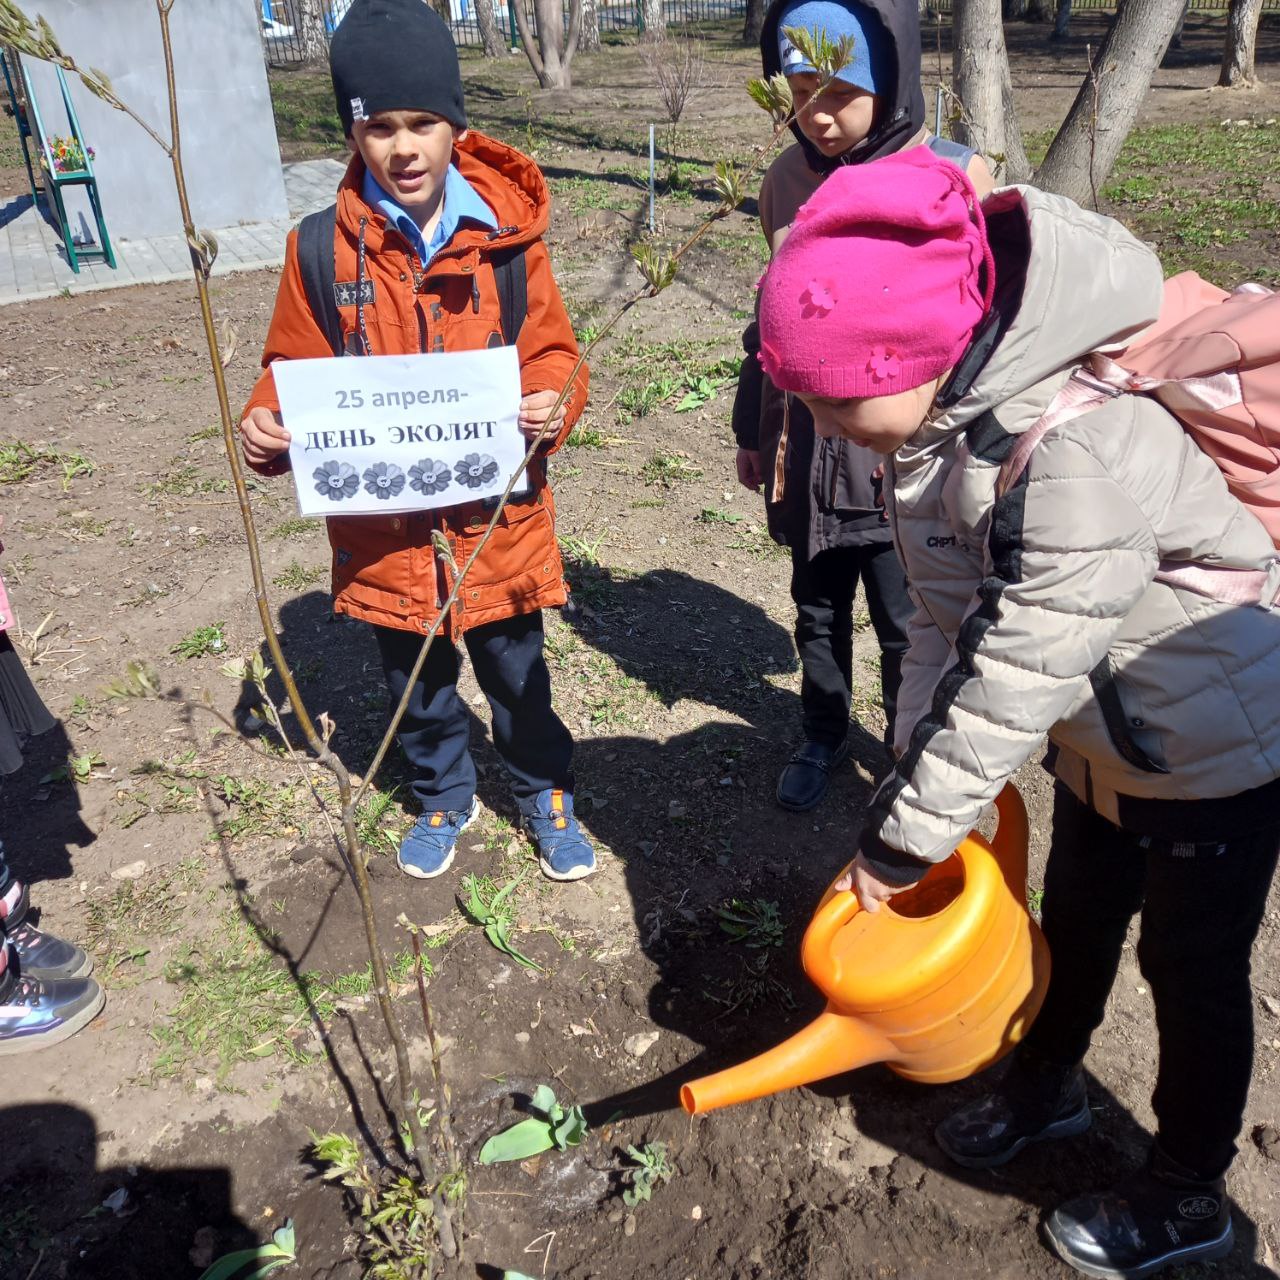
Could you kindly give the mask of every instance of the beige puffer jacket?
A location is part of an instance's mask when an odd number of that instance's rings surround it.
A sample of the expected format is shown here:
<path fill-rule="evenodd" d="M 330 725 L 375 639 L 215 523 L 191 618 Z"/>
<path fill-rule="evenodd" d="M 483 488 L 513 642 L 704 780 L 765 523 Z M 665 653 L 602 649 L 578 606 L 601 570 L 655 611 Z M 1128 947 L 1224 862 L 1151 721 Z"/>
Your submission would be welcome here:
<path fill-rule="evenodd" d="M 976 374 L 956 373 L 958 400 L 890 459 L 886 487 L 895 539 L 917 605 L 897 708 L 897 766 L 873 800 L 859 847 L 884 878 L 902 883 L 919 877 L 920 863 L 945 858 L 1009 778 L 1049 736 L 1054 772 L 1079 798 L 1114 823 L 1139 831 L 1151 801 L 1193 801 L 1241 794 L 1280 778 L 1280 611 L 1232 607 L 1153 581 L 1161 559 L 1280 571 L 1274 547 L 1260 523 L 1229 494 L 1218 470 L 1169 414 L 1148 398 L 1127 395 L 1050 432 L 1038 446 L 1022 479 L 997 501 L 997 474 L 1017 435 L 1033 425 L 1084 353 L 1128 338 L 1155 320 L 1163 276 L 1157 257 L 1114 221 L 1030 188 L 997 190 L 984 204 L 997 270 L 996 313 L 1003 327 L 994 350 Z"/>

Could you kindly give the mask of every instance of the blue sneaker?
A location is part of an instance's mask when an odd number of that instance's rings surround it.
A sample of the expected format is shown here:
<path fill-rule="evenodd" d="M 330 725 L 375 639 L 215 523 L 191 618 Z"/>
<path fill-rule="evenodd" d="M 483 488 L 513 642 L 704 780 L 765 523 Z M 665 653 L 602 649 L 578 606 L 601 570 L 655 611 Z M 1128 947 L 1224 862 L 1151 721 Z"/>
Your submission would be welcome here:
<path fill-rule="evenodd" d="M 558 789 L 548 789 L 538 794 L 532 801 L 532 810 L 521 814 L 522 825 L 538 848 L 540 867 L 544 875 L 555 881 L 574 881 L 590 875 L 596 868 L 595 854 L 592 846 L 574 818 L 572 794 Z"/>
<path fill-rule="evenodd" d="M 478 801 L 474 797 L 467 811 L 439 811 L 423 814 L 402 841 L 397 858 L 399 867 L 408 875 L 423 879 L 433 878 L 445 872 L 452 864 L 456 850 L 456 842 L 464 830 L 477 818 L 479 811 Z"/>
<path fill-rule="evenodd" d="M 45 981 L 83 978 L 89 976 L 93 968 L 92 959 L 80 947 L 36 928 L 24 920 L 15 928 L 9 928 L 8 937 L 16 957 L 16 973 L 21 976 L 32 977 Z"/>
<path fill-rule="evenodd" d="M 24 1053 L 55 1045 L 70 1037 L 90 1022 L 103 1008 L 106 996 L 93 978 L 49 980 L 3 974 L 0 978 L 0 1056 Z"/>

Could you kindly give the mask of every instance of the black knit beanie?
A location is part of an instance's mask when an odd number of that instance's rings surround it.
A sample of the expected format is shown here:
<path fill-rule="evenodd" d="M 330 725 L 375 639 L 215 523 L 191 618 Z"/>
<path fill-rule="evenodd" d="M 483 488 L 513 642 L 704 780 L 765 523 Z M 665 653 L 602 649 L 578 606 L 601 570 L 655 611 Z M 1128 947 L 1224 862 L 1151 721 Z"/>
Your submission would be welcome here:
<path fill-rule="evenodd" d="M 415 110 L 434 113 L 461 129 L 466 127 L 464 99 L 456 47 L 448 26 L 425 0 L 355 0 L 331 37 L 330 68 L 339 115 L 348 136 L 355 120 L 365 119 L 380 111 Z"/>

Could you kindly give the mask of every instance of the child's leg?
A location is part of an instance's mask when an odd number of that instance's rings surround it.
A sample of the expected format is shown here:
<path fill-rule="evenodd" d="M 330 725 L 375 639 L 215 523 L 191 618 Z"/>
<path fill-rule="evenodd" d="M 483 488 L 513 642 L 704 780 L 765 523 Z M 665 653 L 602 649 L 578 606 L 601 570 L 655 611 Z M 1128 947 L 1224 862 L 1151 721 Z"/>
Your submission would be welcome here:
<path fill-rule="evenodd" d="M 792 598 L 796 606 L 795 641 L 802 668 L 801 698 L 804 738 L 834 751 L 846 741 L 849 724 L 852 672 L 852 609 L 858 581 L 859 549 L 829 549 L 810 559 L 805 550 L 793 548 Z"/>
<path fill-rule="evenodd" d="M 1091 1116 L 1081 1063 L 1095 1028 L 1101 1023 L 1130 920 L 1141 904 L 1146 861 L 1134 838 L 1099 817 L 1059 784 L 1055 793 L 1052 841 L 1045 876 L 1042 924 L 1053 962 L 1047 995 L 1038 1016 L 994 1091 L 952 1112 L 935 1131 L 940 1146 L 956 1162 L 967 1167 L 988 1168 L 1003 1165 L 1032 1143 L 1077 1135 L 1089 1127 Z"/>
<path fill-rule="evenodd" d="M 494 744 L 511 775 L 516 799 L 522 803 L 549 789 L 572 792 L 572 736 L 553 710 L 549 672 L 543 652 L 543 620 L 540 610 L 478 627 L 465 633 L 465 640 L 476 677 L 491 706 Z"/>
<path fill-rule="evenodd" d="M 881 697 L 887 723 L 886 744 L 893 743 L 898 691 L 900 686 L 902 661 L 908 647 L 907 625 L 915 609 L 908 594 L 906 576 L 892 542 L 860 547 L 860 573 L 869 613 L 881 650 Z"/>
<path fill-rule="evenodd" d="M 1221 844 L 1187 845 L 1153 842 L 1148 855 L 1147 895 L 1138 950 L 1140 969 L 1152 988 L 1159 1035 L 1159 1074 L 1153 1098 L 1159 1149 L 1205 1182 L 1222 1176 L 1234 1156 L 1253 1065 L 1253 998 L 1250 983 L 1250 959 L 1280 851 L 1280 824 L 1263 831 Z"/>
<path fill-rule="evenodd" d="M 1080 802 L 1063 784 L 1056 785 L 1051 846 L 1046 866 L 1041 925 L 1054 961 L 1044 1004 L 1023 1044 L 1047 1061 L 1065 1066 L 1080 1062 L 1088 1049 L 1092 1033 L 1102 1020 L 1130 922 L 1142 903 L 1147 861 L 1134 836 L 1119 829 Z"/>
<path fill-rule="evenodd" d="M 470 725 L 467 710 L 456 690 L 460 662 L 455 647 L 444 638 L 435 638 L 399 728 L 398 740 L 414 772 L 412 787 L 425 812 L 468 812 L 475 796 L 476 772 L 469 753 Z M 414 632 L 375 626 L 374 630 L 394 707 L 402 695 L 423 640 Z"/>

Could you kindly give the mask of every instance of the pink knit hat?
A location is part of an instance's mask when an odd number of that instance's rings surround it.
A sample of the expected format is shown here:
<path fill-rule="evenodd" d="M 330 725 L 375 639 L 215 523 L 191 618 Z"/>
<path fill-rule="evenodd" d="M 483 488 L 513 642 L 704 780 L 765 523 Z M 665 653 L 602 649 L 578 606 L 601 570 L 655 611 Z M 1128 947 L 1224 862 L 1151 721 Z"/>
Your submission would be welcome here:
<path fill-rule="evenodd" d="M 994 270 L 982 213 L 973 187 L 961 169 L 922 146 L 870 162 L 838 168 L 797 213 L 790 232 L 762 280 L 759 313 L 762 365 L 777 388 L 833 398 L 868 398 L 895 394 L 921 385 L 955 365 L 992 301 Z"/>

